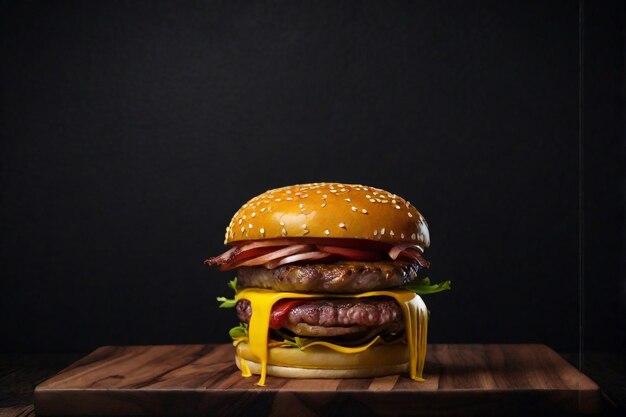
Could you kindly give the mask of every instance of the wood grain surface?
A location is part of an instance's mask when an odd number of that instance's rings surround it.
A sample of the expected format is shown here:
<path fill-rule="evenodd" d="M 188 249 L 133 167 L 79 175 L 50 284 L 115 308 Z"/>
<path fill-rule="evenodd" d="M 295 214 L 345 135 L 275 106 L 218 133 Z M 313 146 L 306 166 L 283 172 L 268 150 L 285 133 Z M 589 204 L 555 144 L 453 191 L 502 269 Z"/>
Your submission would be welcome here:
<path fill-rule="evenodd" d="M 598 386 L 545 345 L 429 345 L 424 383 L 415 382 L 404 376 L 358 379 L 287 379 L 268 377 L 266 387 L 255 386 L 258 377 L 242 378 L 234 363 L 234 348 L 229 345 L 182 345 L 178 346 L 151 346 L 101 347 L 38 386 L 34 395 L 37 416 L 135 415 L 287 415 L 291 416 L 346 415 L 475 415 L 584 414 L 600 412 L 602 401 Z"/>

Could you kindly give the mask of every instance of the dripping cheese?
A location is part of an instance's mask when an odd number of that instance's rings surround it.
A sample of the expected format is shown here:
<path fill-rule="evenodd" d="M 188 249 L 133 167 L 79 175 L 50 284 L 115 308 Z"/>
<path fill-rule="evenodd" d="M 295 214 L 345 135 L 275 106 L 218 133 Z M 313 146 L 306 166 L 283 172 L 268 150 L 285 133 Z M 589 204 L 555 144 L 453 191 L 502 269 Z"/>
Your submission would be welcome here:
<path fill-rule="evenodd" d="M 395 299 L 402 309 L 405 322 L 405 334 L 409 356 L 409 374 L 412 379 L 421 381 L 425 362 L 428 312 L 425 305 L 420 296 L 411 291 L 401 289 L 393 290 L 372 291 L 358 294 L 309 294 L 290 292 L 280 292 L 264 289 L 248 288 L 237 292 L 236 300 L 247 299 L 251 304 L 252 314 L 248 328 L 248 343 L 251 355 L 255 357 L 261 365 L 261 374 L 257 385 L 264 386 L 267 372 L 270 317 L 273 305 L 283 299 L 302 299 L 359 298 L 385 296 Z M 380 338 L 378 337 L 364 345 L 356 347 L 345 347 L 326 341 L 313 342 L 309 345 L 322 346 L 346 354 L 362 352 L 378 342 Z M 242 371 L 243 376 L 251 375 L 242 357 L 239 361 L 244 364 Z M 306 349 L 308 345 L 301 349 Z"/>

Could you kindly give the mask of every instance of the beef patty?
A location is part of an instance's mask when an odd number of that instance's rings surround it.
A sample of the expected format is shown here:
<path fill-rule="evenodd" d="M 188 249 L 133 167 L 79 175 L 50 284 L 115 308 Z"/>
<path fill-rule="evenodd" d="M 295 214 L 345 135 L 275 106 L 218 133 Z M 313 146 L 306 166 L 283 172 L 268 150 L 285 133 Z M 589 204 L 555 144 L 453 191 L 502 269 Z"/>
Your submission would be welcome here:
<path fill-rule="evenodd" d="M 373 327 L 383 327 L 387 329 L 399 329 L 403 327 L 403 316 L 401 308 L 394 300 L 386 297 L 373 297 L 369 298 L 357 298 L 310 300 L 291 309 L 282 326 L 299 335 L 312 336 L 336 336 L 363 332 Z M 241 322 L 249 323 L 252 313 L 251 305 L 248 300 L 242 299 L 236 305 L 236 310 L 238 317 Z"/>
<path fill-rule="evenodd" d="M 237 268 L 237 284 L 239 288 L 253 287 L 271 289 L 277 291 L 336 293 L 357 293 L 384 289 L 401 286 L 414 280 L 420 268 L 418 262 L 392 261 L 369 262 L 357 261 L 342 261 L 331 264 L 286 265 L 273 269 L 268 269 L 262 266 L 244 267 Z"/>

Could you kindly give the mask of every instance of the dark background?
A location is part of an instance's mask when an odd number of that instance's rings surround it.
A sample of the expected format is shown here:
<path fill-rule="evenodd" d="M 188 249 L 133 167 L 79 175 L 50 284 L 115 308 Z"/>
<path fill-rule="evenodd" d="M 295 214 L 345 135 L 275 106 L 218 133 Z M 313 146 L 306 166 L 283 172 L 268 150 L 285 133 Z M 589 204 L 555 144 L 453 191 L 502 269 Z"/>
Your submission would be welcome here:
<path fill-rule="evenodd" d="M 623 6 L 620 2 L 584 4 L 583 46 L 579 32 L 579 4 L 572 2 L 394 2 L 176 2 L 2 2 L 2 82 L 0 170 L 0 351 L 78 351 L 108 344 L 198 343 L 227 341 L 227 331 L 236 321 L 233 311 L 217 309 L 216 296 L 230 294 L 225 284 L 233 275 L 204 267 L 202 259 L 222 252 L 223 231 L 233 213 L 244 201 L 270 188 L 300 182 L 337 181 L 378 186 L 408 198 L 426 217 L 431 229 L 430 275 L 435 281 L 453 279 L 453 291 L 426 297 L 432 314 L 430 342 L 542 342 L 561 350 L 618 349 L 623 346 L 625 273 L 624 230 Z M 579 88 L 582 61 L 584 89 Z"/>

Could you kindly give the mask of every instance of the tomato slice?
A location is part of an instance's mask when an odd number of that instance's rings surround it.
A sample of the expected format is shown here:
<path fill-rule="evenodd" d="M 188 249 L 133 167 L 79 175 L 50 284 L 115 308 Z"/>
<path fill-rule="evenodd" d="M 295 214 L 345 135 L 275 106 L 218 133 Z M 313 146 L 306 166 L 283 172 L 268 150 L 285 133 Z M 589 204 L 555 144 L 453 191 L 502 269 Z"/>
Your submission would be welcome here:
<path fill-rule="evenodd" d="M 302 304 L 306 302 L 305 300 L 283 299 L 274 304 L 271 315 L 270 320 L 269 327 L 273 329 L 279 329 L 282 325 L 286 319 L 290 310 L 297 306 Z"/>

